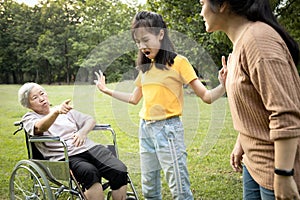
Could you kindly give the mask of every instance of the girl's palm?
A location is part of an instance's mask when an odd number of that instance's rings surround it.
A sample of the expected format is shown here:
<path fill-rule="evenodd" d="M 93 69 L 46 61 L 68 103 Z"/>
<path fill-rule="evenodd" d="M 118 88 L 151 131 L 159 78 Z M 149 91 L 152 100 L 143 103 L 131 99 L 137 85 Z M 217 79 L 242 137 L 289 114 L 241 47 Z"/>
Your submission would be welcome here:
<path fill-rule="evenodd" d="M 103 92 L 104 91 L 107 89 L 105 81 L 105 77 L 100 69 L 98 74 L 96 71 L 95 74 L 97 76 L 97 80 L 94 80 L 95 83 L 99 90 Z"/>

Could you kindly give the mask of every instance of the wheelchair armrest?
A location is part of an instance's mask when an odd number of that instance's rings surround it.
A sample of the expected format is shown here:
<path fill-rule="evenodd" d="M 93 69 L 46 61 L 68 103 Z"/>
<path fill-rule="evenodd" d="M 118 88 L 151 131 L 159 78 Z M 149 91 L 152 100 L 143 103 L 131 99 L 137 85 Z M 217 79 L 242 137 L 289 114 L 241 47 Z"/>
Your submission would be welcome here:
<path fill-rule="evenodd" d="M 95 130 L 106 130 L 112 127 L 111 126 L 110 124 L 96 124 L 94 128 L 92 129 Z"/>
<path fill-rule="evenodd" d="M 56 142 L 61 141 L 59 136 L 54 136 L 56 137 L 50 136 L 31 136 L 30 138 L 29 136 L 29 141 L 32 142 Z"/>
<path fill-rule="evenodd" d="M 58 136 L 30 136 L 28 139 L 29 142 L 36 143 L 53 142 L 59 142 L 63 145 L 64 151 L 65 162 L 69 160 L 68 156 L 67 145 L 65 141 Z"/>
<path fill-rule="evenodd" d="M 114 153 L 118 158 L 118 152 L 117 148 L 116 135 L 115 131 L 112 129 L 110 124 L 96 124 L 93 129 L 93 131 L 106 131 L 110 132 L 112 137 L 114 149 Z"/>

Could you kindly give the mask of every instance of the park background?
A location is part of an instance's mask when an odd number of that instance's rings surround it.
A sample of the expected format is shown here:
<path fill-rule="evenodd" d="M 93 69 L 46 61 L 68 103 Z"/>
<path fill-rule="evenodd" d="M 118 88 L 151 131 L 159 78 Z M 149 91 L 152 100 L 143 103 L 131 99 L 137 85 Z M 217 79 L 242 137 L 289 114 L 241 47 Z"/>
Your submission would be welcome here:
<path fill-rule="evenodd" d="M 209 89 L 217 84 L 217 72 L 221 65 L 220 59 L 222 55 L 228 55 L 232 49 L 231 43 L 223 33 L 218 32 L 210 34 L 205 32 L 204 23 L 200 15 L 201 7 L 198 0 L 159 0 L 147 1 L 144 5 L 134 1 L 105 0 L 41 0 L 38 4 L 30 6 L 10 0 L 0 0 L 0 7 L 0 95 L 0 132 L 1 140 L 0 144 L 1 158 L 0 199 L 8 199 L 8 185 L 10 174 L 15 164 L 22 159 L 26 159 L 26 152 L 23 134 L 12 135 L 15 129 L 12 122 L 20 120 L 27 110 L 18 105 L 17 92 L 22 83 L 29 81 L 33 81 L 43 85 L 48 91 L 52 105 L 60 104 L 66 98 L 72 98 L 75 108 L 93 115 L 99 123 L 110 123 L 117 133 L 120 152 L 120 158 L 129 166 L 129 170 L 140 195 L 139 165 L 137 133 L 138 129 L 138 112 L 140 105 L 132 106 L 117 102 L 106 96 L 99 93 L 93 84 L 94 72 L 100 69 L 105 73 L 109 87 L 124 91 L 131 91 L 136 73 L 135 68 L 135 61 L 137 49 L 130 37 L 130 24 L 133 17 L 139 10 L 150 10 L 161 14 L 167 23 L 177 51 L 188 58 L 193 65 L 199 76 Z M 188 154 L 189 170 L 195 199 L 242 199 L 241 175 L 233 172 L 229 164 L 229 157 L 237 135 L 233 128 L 226 96 L 211 105 L 207 105 L 194 95 L 189 88 L 185 88 L 185 110 L 183 116 Z M 299 44 L 300 38 L 300 1 L 294 0 L 271 0 L 271 4 L 278 21 L 285 27 Z M 172 199 L 164 182 L 164 200 Z"/>

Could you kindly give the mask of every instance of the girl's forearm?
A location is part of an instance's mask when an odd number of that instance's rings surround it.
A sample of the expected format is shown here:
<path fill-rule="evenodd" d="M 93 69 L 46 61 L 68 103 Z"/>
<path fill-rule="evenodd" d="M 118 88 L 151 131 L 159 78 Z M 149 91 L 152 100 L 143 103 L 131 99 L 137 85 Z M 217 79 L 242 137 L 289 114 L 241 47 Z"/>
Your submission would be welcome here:
<path fill-rule="evenodd" d="M 128 103 L 130 103 L 131 95 L 130 93 L 121 92 L 109 89 L 108 88 L 105 92 L 104 90 L 104 93 L 118 100 Z"/>
<path fill-rule="evenodd" d="M 225 90 L 226 91 L 224 86 L 220 84 L 220 85 L 210 90 L 210 94 L 211 102 L 212 103 L 216 100 L 223 96 L 225 94 Z"/>

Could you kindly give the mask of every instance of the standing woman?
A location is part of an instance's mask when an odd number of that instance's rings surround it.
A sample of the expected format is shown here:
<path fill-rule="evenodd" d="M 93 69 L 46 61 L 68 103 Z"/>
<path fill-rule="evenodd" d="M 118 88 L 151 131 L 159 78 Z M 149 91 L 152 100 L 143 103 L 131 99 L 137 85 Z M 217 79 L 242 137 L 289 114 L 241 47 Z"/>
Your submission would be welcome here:
<path fill-rule="evenodd" d="M 236 143 L 231 155 L 230 162 L 234 170 L 243 172 L 243 199 L 300 199 L 299 193 L 300 188 L 300 79 L 296 67 L 299 57 L 299 49 L 297 44 L 279 24 L 273 14 L 268 0 L 199 0 L 202 7 L 201 15 L 204 19 L 207 32 L 221 31 L 225 32 L 233 44 L 233 51 L 227 64 L 228 72 L 226 83 L 226 88 L 234 126 L 239 133 Z"/>
<path fill-rule="evenodd" d="M 223 86 L 226 74 L 226 70 L 221 70 L 219 74 L 219 79 L 222 84 L 211 90 L 207 90 L 203 84 L 199 81 L 193 68 L 187 59 L 181 55 L 177 54 L 169 37 L 166 25 L 161 15 L 152 12 L 144 11 L 137 13 L 133 20 L 131 30 L 133 39 L 136 43 L 139 49 L 138 54 L 137 67 L 139 74 L 135 81 L 135 90 L 131 93 L 124 93 L 108 89 L 105 84 L 105 78 L 101 72 L 96 74 L 98 77 L 96 84 L 100 91 L 119 100 L 136 105 L 143 98 L 143 105 L 139 115 L 141 119 L 139 127 L 142 186 L 142 191 L 145 199 L 162 200 L 160 173 L 162 168 L 174 200 L 192 200 L 193 196 L 190 188 L 190 184 L 186 161 L 187 155 L 184 140 L 183 126 L 180 117 L 182 113 L 183 103 L 183 84 L 189 84 L 200 98 L 207 103 L 211 103 L 223 95 L 226 92 Z M 223 64 L 227 64 L 223 58 Z"/>

